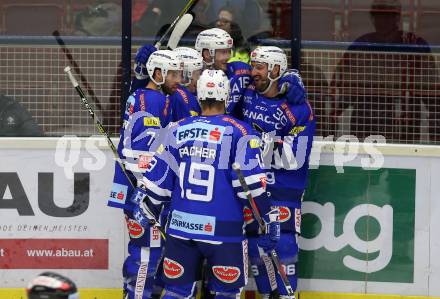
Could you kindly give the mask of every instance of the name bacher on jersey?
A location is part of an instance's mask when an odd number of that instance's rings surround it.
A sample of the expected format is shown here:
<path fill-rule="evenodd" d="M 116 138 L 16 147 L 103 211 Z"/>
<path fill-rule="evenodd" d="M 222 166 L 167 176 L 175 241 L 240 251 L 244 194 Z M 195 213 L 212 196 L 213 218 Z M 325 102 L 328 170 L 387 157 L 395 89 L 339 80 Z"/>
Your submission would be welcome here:
<path fill-rule="evenodd" d="M 230 203 L 237 201 L 237 196 L 234 192 L 234 188 L 225 188 L 231 175 L 230 161 L 232 157 L 244 166 L 259 165 L 259 159 L 256 151 L 261 143 L 250 128 L 226 115 L 219 115 L 214 117 L 204 117 L 188 118 L 178 122 L 178 125 L 170 127 L 167 136 L 168 159 L 159 158 L 164 162 L 157 164 L 169 165 L 176 176 L 175 183 L 165 182 L 170 179 L 168 174 L 164 182 L 154 182 L 149 179 L 149 183 L 158 184 L 159 188 L 168 189 L 167 193 L 171 198 L 171 211 L 167 231 L 170 235 L 193 239 L 235 242 L 243 239 L 243 209 L 241 205 Z M 224 211 L 227 206 L 228 213 L 218 213 L 214 211 Z M 254 177 L 265 176 L 262 172 Z M 250 151 L 253 155 L 246 154 Z M 154 177 L 146 174 L 146 177 Z"/>

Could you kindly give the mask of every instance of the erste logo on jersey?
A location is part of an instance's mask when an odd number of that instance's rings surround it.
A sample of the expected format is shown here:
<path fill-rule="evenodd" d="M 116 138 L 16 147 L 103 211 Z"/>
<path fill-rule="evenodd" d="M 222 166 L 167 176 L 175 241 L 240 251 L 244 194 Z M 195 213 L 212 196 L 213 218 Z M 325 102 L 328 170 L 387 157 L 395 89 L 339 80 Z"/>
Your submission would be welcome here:
<path fill-rule="evenodd" d="M 120 203 L 124 204 L 127 198 L 127 196 L 128 186 L 116 183 L 113 183 L 112 189 L 110 193 L 110 196 L 109 201 L 113 202 Z"/>
<path fill-rule="evenodd" d="M 204 235 L 208 235 L 213 236 L 215 233 L 216 218 L 211 216 L 197 215 L 174 210 L 171 218 L 169 228 L 172 229 L 192 234 Z"/>
<path fill-rule="evenodd" d="M 177 143 L 181 143 L 192 140 L 205 141 L 211 143 L 217 143 L 215 144 L 221 143 L 225 129 L 225 127 L 198 122 L 193 123 L 179 127 L 176 134 Z"/>
<path fill-rule="evenodd" d="M 182 276 L 184 272 L 184 268 L 182 265 L 175 261 L 166 257 L 164 258 L 163 267 L 163 271 L 166 277 L 171 279 L 175 279 L 180 277 Z"/>
<path fill-rule="evenodd" d="M 236 282 L 239 278 L 241 273 L 240 269 L 238 267 L 228 266 L 213 266 L 212 268 L 213 274 L 214 274 L 216 278 L 225 283 L 232 283 Z"/>
<path fill-rule="evenodd" d="M 126 219 L 128 231 L 131 238 L 138 238 L 142 237 L 144 233 L 144 229 L 143 228 L 138 222 L 133 219 Z"/>

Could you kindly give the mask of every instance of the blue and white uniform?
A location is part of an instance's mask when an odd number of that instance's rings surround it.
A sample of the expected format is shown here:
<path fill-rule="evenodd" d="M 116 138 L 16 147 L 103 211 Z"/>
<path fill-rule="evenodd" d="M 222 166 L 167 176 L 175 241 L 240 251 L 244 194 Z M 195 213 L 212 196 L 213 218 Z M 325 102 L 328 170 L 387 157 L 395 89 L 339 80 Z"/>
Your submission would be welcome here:
<path fill-rule="evenodd" d="M 250 85 L 244 94 L 242 112 L 243 120 L 261 133 L 264 146 L 263 156 L 267 180 L 267 190 L 273 206 L 280 207 L 281 238 L 277 245 L 276 250 L 284 267 L 292 287 L 296 290 L 297 282 L 296 266 L 298 251 L 297 236 L 300 232 L 301 218 L 301 205 L 302 195 L 307 184 L 309 159 L 316 123 L 312 108 L 307 101 L 297 105 L 290 104 L 285 97 L 268 98 L 255 91 L 254 85 Z M 247 226 L 246 230 L 249 238 L 249 254 L 253 272 L 260 294 L 268 294 L 277 287 L 281 295 L 288 295 L 278 274 L 276 283 L 269 278 L 275 274 L 272 263 L 266 258 L 261 258 L 265 255 L 257 246 L 258 226 L 251 213 L 250 208 L 244 210 Z"/>
<path fill-rule="evenodd" d="M 172 115 L 170 99 L 160 91 L 145 88 L 139 89 L 130 96 L 127 101 L 123 125 L 118 146 L 118 153 L 123 162 L 130 179 L 126 177 L 118 163 L 115 163 L 115 172 L 111 194 L 108 202 L 109 206 L 123 209 L 130 238 L 128 246 L 128 256 L 123 265 L 124 288 L 130 299 L 135 298 L 150 298 L 153 289 L 155 273 L 161 257 L 162 243 L 159 231 L 155 227 L 143 228 L 133 217 L 134 204 L 129 201 L 137 181 L 150 166 L 151 158 L 156 150 L 153 142 L 159 137 L 161 128 L 165 127 L 170 123 Z"/>
<path fill-rule="evenodd" d="M 240 116 L 241 100 L 246 89 L 249 85 L 251 81 L 251 69 L 250 65 L 242 62 L 236 61 L 238 62 L 231 62 L 227 64 L 227 69 L 226 74 L 230 81 L 230 96 L 229 101 L 227 104 L 226 113 L 236 116 Z"/>
<path fill-rule="evenodd" d="M 177 121 L 187 117 L 201 115 L 201 109 L 195 94 L 191 93 L 185 86 L 179 86 L 174 94 L 170 96 L 171 103 L 172 109 L 172 120 Z"/>
<path fill-rule="evenodd" d="M 235 173 L 231 168 L 232 162 L 239 162 L 242 167 L 242 172 L 261 213 L 266 214 L 271 209 L 264 186 L 265 176 L 258 161 L 261 162 L 259 142 L 250 126 L 232 117 L 223 115 L 197 116 L 185 119 L 177 123 L 167 134 L 167 149 L 157 156 L 157 162 L 152 170 L 145 172 L 143 182 L 147 194 L 151 202 L 158 205 L 171 200 L 171 209 L 168 222 L 163 267 L 163 280 L 165 284 L 165 293 L 163 298 L 187 298 L 195 293 L 195 282 L 199 275 L 203 259 L 206 258 L 209 269 L 209 289 L 216 293 L 216 298 L 235 297 L 246 283 L 248 274 L 247 263 L 247 241 L 244 234 L 244 225 L 243 210 L 246 198 Z"/>

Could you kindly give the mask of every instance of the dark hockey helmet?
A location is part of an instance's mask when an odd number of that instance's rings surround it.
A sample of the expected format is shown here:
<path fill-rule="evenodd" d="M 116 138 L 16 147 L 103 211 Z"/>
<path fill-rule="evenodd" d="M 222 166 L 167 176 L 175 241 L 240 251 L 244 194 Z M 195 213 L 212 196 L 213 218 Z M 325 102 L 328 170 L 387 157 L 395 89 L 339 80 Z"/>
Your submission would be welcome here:
<path fill-rule="evenodd" d="M 79 299 L 79 294 L 76 286 L 74 282 L 67 278 L 59 274 L 52 272 L 45 272 L 42 273 L 31 281 L 27 289 L 28 299 Z"/>
<path fill-rule="evenodd" d="M 373 2 L 371 6 L 370 13 L 371 14 L 373 15 L 379 13 L 386 13 L 401 14 L 402 7 L 401 0 L 373 0 Z"/>

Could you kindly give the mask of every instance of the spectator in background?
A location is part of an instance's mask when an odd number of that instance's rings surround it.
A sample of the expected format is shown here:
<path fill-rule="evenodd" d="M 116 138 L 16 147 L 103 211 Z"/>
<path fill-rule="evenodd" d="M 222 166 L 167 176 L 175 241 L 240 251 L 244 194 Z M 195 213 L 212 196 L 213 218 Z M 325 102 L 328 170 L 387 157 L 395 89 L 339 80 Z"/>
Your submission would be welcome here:
<path fill-rule="evenodd" d="M 252 45 L 256 45 L 260 44 L 258 40 L 272 37 L 272 29 L 271 20 L 268 12 L 269 8 L 269 0 L 246 0 L 246 8 L 243 14 L 247 17 L 243 18 L 243 22 L 242 26 L 244 34 L 247 38 L 248 42 Z"/>
<path fill-rule="evenodd" d="M 195 39 L 200 32 L 209 28 L 209 24 L 207 22 L 206 15 L 206 11 L 207 5 L 209 0 L 199 0 L 196 5 L 192 8 L 190 12 L 194 18 L 192 22 L 183 35 L 181 39 L 180 45 L 187 43 L 188 47 L 190 43 L 192 45 Z M 174 21 L 177 16 L 181 11 L 179 9 L 169 22 L 165 24 L 160 27 L 156 34 L 156 40 L 159 40 L 164 34 L 169 27 L 170 24 Z"/>
<path fill-rule="evenodd" d="M 26 290 L 27 291 L 28 299 L 80 299 L 79 294 L 75 283 L 68 278 L 61 275 L 57 273 L 51 272 L 44 272 L 32 280 L 29 284 Z"/>
<path fill-rule="evenodd" d="M 132 23 L 138 22 L 142 16 L 146 11 L 148 7 L 149 1 L 147 0 L 133 0 L 132 5 Z"/>
<path fill-rule="evenodd" d="M 0 137 L 26 137 L 43 136 L 43 132 L 41 129 L 33 119 L 29 112 L 13 98 L 8 97 L 0 95 Z"/>
<path fill-rule="evenodd" d="M 430 131 L 434 132 L 438 130 L 440 108 L 435 104 L 434 98 L 424 97 L 417 91 L 424 89 L 417 86 L 431 80 L 429 70 L 435 70 L 435 64 L 426 41 L 410 32 L 405 32 L 400 29 L 402 10 L 400 0 L 374 0 L 370 11 L 371 19 L 376 31 L 363 35 L 355 40 L 344 55 L 338 65 L 333 84 L 339 91 L 339 95 L 332 112 L 334 123 L 338 123 L 337 119 L 341 116 L 344 110 L 350 107 L 352 108 L 350 120 L 350 134 L 354 135 L 362 141 L 370 135 L 381 135 L 385 137 L 387 142 L 395 142 L 406 141 L 419 142 L 421 130 L 421 107 L 424 102 L 430 114 Z M 392 50 L 402 54 L 391 54 L 389 50 L 378 53 L 378 48 L 364 45 L 366 43 L 402 44 L 402 49 Z M 405 51 L 403 45 L 424 45 L 414 54 L 409 51 Z M 420 56 L 420 52 L 426 52 Z"/>
<path fill-rule="evenodd" d="M 215 23 L 216 27 L 224 30 L 230 34 L 234 42 L 234 48 L 233 46 L 231 57 L 227 62 L 240 61 L 250 64 L 250 57 L 249 55 L 250 51 L 250 47 L 244 39 L 240 28 L 238 24 L 233 20 L 235 20 L 232 6 L 225 6 L 219 10 L 217 21 Z"/>
<path fill-rule="evenodd" d="M 244 14 L 242 14 L 246 9 L 246 4 L 247 0 L 210 0 L 209 3 L 210 1 L 207 11 L 207 17 L 210 22 L 217 20 L 218 16 L 219 13 L 222 8 L 226 7 L 230 8 L 232 12 L 238 16 L 242 16 Z"/>
<path fill-rule="evenodd" d="M 133 24 L 133 34 L 137 36 L 150 37 L 156 36 L 156 34 L 164 25 L 171 24 L 186 4 L 186 1 L 164 0 L 153 0 L 138 21 Z"/>
<path fill-rule="evenodd" d="M 86 9 L 77 13 L 75 17 L 75 35 L 94 36 L 121 36 L 122 13 L 122 9 L 120 4 L 110 1 L 98 1 Z"/>
<path fill-rule="evenodd" d="M 236 17 L 234 21 L 236 22 L 241 29 L 243 35 L 248 42 L 255 45 L 258 44 L 258 39 L 268 38 L 272 36 L 272 30 L 271 21 L 268 12 L 269 0 L 230 0 L 226 1 L 222 0 L 211 0 L 207 12 L 210 20 L 218 20 L 218 14 L 223 7 L 228 7 L 228 10 Z"/>

